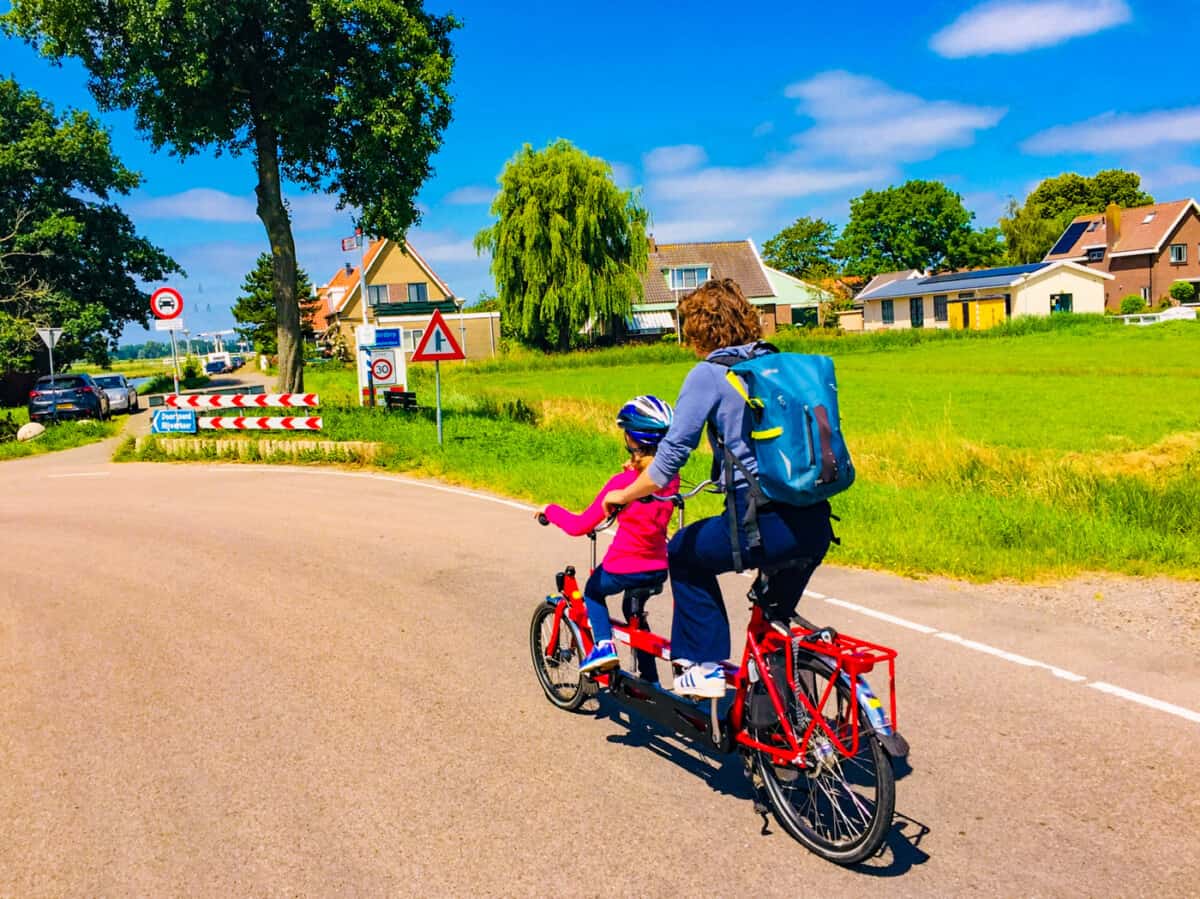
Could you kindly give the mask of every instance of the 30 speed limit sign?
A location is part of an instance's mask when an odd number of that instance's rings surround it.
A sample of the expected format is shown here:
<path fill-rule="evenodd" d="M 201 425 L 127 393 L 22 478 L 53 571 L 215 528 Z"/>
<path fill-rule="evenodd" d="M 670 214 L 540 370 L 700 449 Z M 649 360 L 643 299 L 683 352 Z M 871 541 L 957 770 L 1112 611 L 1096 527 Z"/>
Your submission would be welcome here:
<path fill-rule="evenodd" d="M 154 291 L 150 299 L 151 310 L 157 318 L 168 320 L 177 318 L 183 312 L 183 300 L 181 294 L 172 287 L 163 287 Z"/>
<path fill-rule="evenodd" d="M 373 360 L 371 364 L 372 377 L 377 382 L 390 382 L 394 373 L 394 366 L 392 361 L 386 357 L 380 357 Z"/>

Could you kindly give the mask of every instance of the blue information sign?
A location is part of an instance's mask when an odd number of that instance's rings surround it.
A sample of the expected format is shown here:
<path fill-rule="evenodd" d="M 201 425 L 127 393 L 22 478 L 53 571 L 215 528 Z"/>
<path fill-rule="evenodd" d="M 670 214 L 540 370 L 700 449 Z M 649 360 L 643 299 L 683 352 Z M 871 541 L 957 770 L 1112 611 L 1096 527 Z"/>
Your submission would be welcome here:
<path fill-rule="evenodd" d="M 377 328 L 375 331 L 375 347 L 399 347 L 401 344 L 401 329 L 397 328 Z"/>
<path fill-rule="evenodd" d="M 175 433 L 197 433 L 197 416 L 194 411 L 184 410 L 166 410 L 160 409 L 153 412 L 151 432 L 156 434 Z"/>

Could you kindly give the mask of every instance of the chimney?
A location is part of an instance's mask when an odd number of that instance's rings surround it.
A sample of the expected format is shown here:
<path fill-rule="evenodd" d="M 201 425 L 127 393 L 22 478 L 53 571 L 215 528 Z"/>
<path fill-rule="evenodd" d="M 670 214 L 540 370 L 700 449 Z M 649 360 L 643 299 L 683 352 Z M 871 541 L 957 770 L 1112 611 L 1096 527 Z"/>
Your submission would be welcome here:
<path fill-rule="evenodd" d="M 657 253 L 657 246 L 656 241 L 653 234 L 647 235 L 648 245 L 648 253 Z"/>
<path fill-rule="evenodd" d="M 350 262 L 345 262 L 345 271 L 346 275 L 350 275 L 353 271 L 353 267 Z"/>
<path fill-rule="evenodd" d="M 1116 203 L 1110 203 L 1105 211 L 1106 235 L 1106 242 L 1108 250 L 1111 251 L 1119 241 L 1121 224 L 1121 209 Z"/>

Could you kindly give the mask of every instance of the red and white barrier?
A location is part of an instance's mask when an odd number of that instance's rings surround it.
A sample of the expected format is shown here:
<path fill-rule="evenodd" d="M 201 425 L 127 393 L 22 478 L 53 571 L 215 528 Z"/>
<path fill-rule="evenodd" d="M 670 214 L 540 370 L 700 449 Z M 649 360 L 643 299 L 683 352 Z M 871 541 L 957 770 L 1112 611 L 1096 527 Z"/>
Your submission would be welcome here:
<path fill-rule="evenodd" d="M 234 394 L 230 395 L 212 394 L 193 394 L 187 395 L 167 394 L 164 398 L 164 404 L 167 408 L 200 410 L 233 408 L 244 409 L 284 407 L 289 408 L 316 407 L 320 404 L 318 394 L 285 393 L 287 394 Z"/>
<path fill-rule="evenodd" d="M 214 416 L 212 417 L 199 417 L 196 422 L 200 430 L 321 430 L 323 420 L 319 417 L 248 417 Z"/>

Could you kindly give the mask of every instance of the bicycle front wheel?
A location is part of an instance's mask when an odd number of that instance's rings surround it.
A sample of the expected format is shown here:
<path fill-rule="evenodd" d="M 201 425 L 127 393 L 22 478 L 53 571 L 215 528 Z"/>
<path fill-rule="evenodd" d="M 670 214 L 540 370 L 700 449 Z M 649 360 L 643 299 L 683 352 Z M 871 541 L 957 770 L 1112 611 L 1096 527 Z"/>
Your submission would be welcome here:
<path fill-rule="evenodd" d="M 848 744 L 854 716 L 858 716 L 860 737 L 857 754 L 849 757 L 838 753 L 818 725 L 806 750 L 806 768 L 775 766 L 767 753 L 756 753 L 756 767 L 777 820 L 790 835 L 820 857 L 842 865 L 855 864 L 873 855 L 880 847 L 894 819 L 895 781 L 890 759 L 852 698 L 850 686 L 840 677 L 821 712 L 827 725 Z M 834 673 L 818 659 L 800 657 L 796 671 L 796 686 L 816 706 Z M 790 695 L 787 702 L 792 727 L 799 739 L 809 723 L 807 709 Z M 760 741 L 770 742 L 771 730 L 779 730 L 779 725 L 758 732 Z"/>
<path fill-rule="evenodd" d="M 596 690 L 595 683 L 582 674 L 579 666 L 584 654 L 572 630 L 564 620 L 560 625 L 556 641 L 551 646 L 554 624 L 555 606 L 543 601 L 534 609 L 530 629 L 530 645 L 533 665 L 548 700 L 559 708 L 570 711 L 577 710 Z"/>

